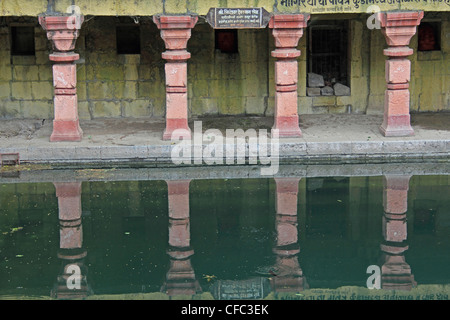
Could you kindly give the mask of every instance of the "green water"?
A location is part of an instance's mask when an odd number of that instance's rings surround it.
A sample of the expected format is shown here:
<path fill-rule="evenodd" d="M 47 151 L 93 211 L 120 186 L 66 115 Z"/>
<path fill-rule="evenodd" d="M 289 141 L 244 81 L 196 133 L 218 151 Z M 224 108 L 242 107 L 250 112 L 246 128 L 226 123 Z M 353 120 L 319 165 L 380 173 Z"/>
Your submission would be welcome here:
<path fill-rule="evenodd" d="M 450 292 L 450 208 L 448 175 L 414 175 L 409 179 L 407 197 L 396 201 L 404 201 L 407 208 L 405 219 L 407 234 L 392 241 L 386 238 L 384 230 L 387 225 L 383 198 L 387 191 L 383 176 L 302 178 L 287 184 L 294 187 L 283 193 L 273 178 L 191 180 L 184 192 L 168 195 L 168 182 L 163 180 L 133 181 L 82 181 L 81 186 L 81 219 L 75 221 L 65 218 L 61 220 L 61 210 L 76 210 L 71 206 L 60 209 L 54 183 L 7 183 L 6 178 L 0 182 L 0 296 L 10 298 L 110 298 L 117 295 L 127 298 L 169 299 L 178 296 L 187 299 L 350 299 L 388 299 L 394 295 L 403 299 L 447 299 Z M 67 290 L 68 275 L 64 276 L 64 268 L 73 264 L 77 265 L 82 274 L 81 289 Z M 381 289 L 367 290 L 367 268 L 371 265 L 379 266 L 382 271 Z M 395 260 L 388 276 L 381 266 L 388 267 L 386 255 Z M 387 254 L 384 245 L 402 249 L 400 254 Z M 175 206 L 176 217 L 169 215 L 169 202 Z M 288 209 L 276 209 L 288 203 Z M 63 245 L 62 236 L 69 242 Z"/>

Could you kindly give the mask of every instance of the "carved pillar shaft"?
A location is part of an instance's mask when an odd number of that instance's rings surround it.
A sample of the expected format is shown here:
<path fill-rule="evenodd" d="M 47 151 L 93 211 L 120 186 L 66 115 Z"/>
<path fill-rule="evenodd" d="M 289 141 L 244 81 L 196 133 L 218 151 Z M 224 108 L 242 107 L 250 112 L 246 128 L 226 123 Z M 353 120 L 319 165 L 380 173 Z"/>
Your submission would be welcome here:
<path fill-rule="evenodd" d="M 384 113 L 384 118 L 380 130 L 384 136 L 410 136 L 414 134 L 413 128 L 410 123 L 410 97 L 409 86 L 411 67 L 411 62 L 406 57 L 413 53 L 413 49 L 408 47 L 411 38 L 416 32 L 416 28 L 420 23 L 423 16 L 423 12 L 389 12 L 385 13 L 379 13 L 378 16 L 382 28 L 382 32 L 385 37 L 389 47 L 383 51 L 388 58 L 386 61 L 385 67 L 387 88 L 385 92 Z"/>
<path fill-rule="evenodd" d="M 51 41 L 54 52 L 49 56 L 50 60 L 54 62 L 53 69 L 54 99 L 54 112 L 53 131 L 49 141 L 81 141 L 83 134 L 79 124 L 77 91 L 76 90 L 77 81 L 75 61 L 79 59 L 79 55 L 74 52 L 76 41 L 79 35 L 79 30 L 84 19 L 83 16 L 41 16 L 38 21 L 47 33 L 47 37 Z"/>
<path fill-rule="evenodd" d="M 272 51 L 272 56 L 276 58 L 275 67 L 275 82 L 276 86 L 275 99 L 275 121 L 273 129 L 279 129 L 279 137 L 301 137 L 302 133 L 299 127 L 298 106 L 298 90 L 297 86 L 298 80 L 298 64 L 297 59 L 302 53 L 296 48 L 309 19 L 309 15 L 300 14 L 286 15 L 281 14 L 273 16 L 269 23 L 269 28 L 271 28 L 275 41 L 276 50 Z"/>
<path fill-rule="evenodd" d="M 188 125 L 188 108 L 187 85 L 187 61 L 191 55 L 186 49 L 187 43 L 191 36 L 191 30 L 198 21 L 198 17 L 190 16 L 155 16 L 154 20 L 161 32 L 161 36 L 165 43 L 166 49 L 162 56 L 166 61 L 165 69 L 166 81 L 166 127 L 163 136 L 163 140 L 170 140 L 173 132 L 178 129 L 185 131 L 177 136 L 182 136 L 187 139 L 191 139 L 191 131 Z"/>

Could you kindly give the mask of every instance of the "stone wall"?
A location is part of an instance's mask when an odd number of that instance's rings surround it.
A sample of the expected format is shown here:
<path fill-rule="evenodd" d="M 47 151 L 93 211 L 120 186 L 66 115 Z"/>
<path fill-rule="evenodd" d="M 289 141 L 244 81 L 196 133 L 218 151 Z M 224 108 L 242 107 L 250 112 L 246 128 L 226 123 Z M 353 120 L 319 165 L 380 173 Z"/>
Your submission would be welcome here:
<path fill-rule="evenodd" d="M 35 18 L 22 18 L 18 19 L 5 19 L 5 23 L 0 26 L 0 117 L 9 118 L 36 118 L 47 119 L 53 117 L 53 94 L 52 73 L 51 64 L 48 57 L 50 44 L 46 38 L 44 30 L 40 27 Z M 35 56 L 12 56 L 10 43 L 11 39 L 9 25 L 14 22 L 31 26 L 33 26 L 35 31 Z"/>

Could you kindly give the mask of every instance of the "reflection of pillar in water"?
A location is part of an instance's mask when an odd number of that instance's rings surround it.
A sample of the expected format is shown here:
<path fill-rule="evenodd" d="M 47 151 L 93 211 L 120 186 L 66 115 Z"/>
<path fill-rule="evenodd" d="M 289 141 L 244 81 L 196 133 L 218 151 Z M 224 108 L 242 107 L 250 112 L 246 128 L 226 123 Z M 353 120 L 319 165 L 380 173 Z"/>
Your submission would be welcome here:
<path fill-rule="evenodd" d="M 58 200 L 59 213 L 60 235 L 60 249 L 58 253 L 58 257 L 62 262 L 61 272 L 57 279 L 57 283 L 52 291 L 52 297 L 59 299 L 69 299 L 84 298 L 90 294 L 90 289 L 87 283 L 87 269 L 83 262 L 87 252 L 82 246 L 82 227 L 81 186 L 81 182 L 65 182 L 63 183 L 54 183 Z"/>
<path fill-rule="evenodd" d="M 297 205 L 298 185 L 300 178 L 275 178 L 277 195 L 276 198 L 276 222 L 277 242 L 273 251 L 276 255 L 276 264 L 274 268 L 274 273 L 271 279 L 272 290 L 279 292 L 294 292 L 301 291 L 308 287 L 306 280 L 304 277 L 298 261 L 298 254 L 300 250 L 298 242 L 297 217 Z"/>
<path fill-rule="evenodd" d="M 410 176 L 398 175 L 386 175 L 384 178 L 384 184 L 383 203 L 384 207 L 383 224 L 383 235 L 385 242 L 380 246 L 383 253 L 383 264 L 381 270 L 381 285 L 383 289 L 410 290 L 416 283 L 412 274 L 410 266 L 406 262 L 404 254 L 409 247 L 406 243 L 407 235 L 407 223 L 406 219 L 407 203 L 407 198 Z"/>
<path fill-rule="evenodd" d="M 193 295 L 201 291 L 201 289 L 196 278 L 190 259 L 194 252 L 190 245 L 190 229 L 189 206 L 189 188 L 190 180 L 180 180 L 176 181 L 167 181 L 168 187 L 169 223 L 169 248 L 167 252 L 170 258 L 170 268 L 166 275 L 166 280 L 161 290 L 170 296 L 179 295 Z"/>

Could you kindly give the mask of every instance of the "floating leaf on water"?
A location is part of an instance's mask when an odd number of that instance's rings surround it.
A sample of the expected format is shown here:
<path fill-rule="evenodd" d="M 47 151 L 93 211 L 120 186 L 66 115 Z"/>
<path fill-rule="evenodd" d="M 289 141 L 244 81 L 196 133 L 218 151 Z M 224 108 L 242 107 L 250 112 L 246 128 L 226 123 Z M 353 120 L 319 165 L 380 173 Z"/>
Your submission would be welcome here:
<path fill-rule="evenodd" d="M 205 279 L 209 282 L 215 279 L 217 277 L 214 275 L 204 275 L 203 279 L 204 278 Z"/>
<path fill-rule="evenodd" d="M 11 234 L 12 233 L 19 231 L 23 229 L 23 227 L 16 227 L 9 229 L 11 230 Z"/>

